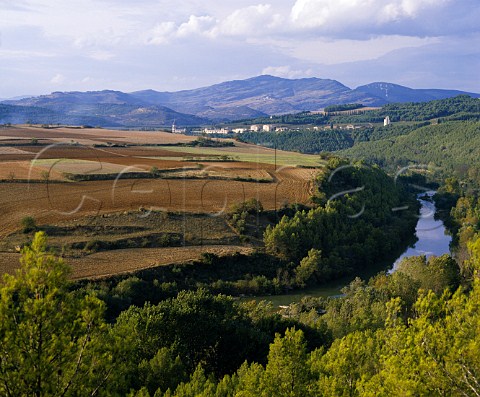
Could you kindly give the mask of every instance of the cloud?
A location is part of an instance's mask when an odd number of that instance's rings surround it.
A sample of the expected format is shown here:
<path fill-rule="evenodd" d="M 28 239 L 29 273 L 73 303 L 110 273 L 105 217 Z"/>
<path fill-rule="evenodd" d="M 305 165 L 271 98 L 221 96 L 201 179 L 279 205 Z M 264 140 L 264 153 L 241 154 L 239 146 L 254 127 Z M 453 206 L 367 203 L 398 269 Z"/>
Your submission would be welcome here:
<path fill-rule="evenodd" d="M 329 40 L 320 38 L 308 40 L 296 40 L 292 42 L 290 47 L 283 51 L 289 54 L 293 57 L 316 63 L 329 64 L 336 64 L 346 62 L 351 62 L 378 58 L 394 50 L 401 48 L 415 48 L 439 42 L 439 38 L 423 38 L 393 35 L 387 36 L 383 35 L 374 37 L 369 40 L 355 40 L 347 39 Z"/>
<path fill-rule="evenodd" d="M 54 84 L 56 85 L 61 84 L 65 82 L 65 76 L 59 73 L 58 73 L 50 79 L 50 83 Z"/>
<path fill-rule="evenodd" d="M 210 16 L 197 16 L 191 15 L 188 22 L 182 23 L 178 28 L 176 34 L 177 37 L 185 37 L 198 34 L 203 35 L 210 35 L 212 30 L 217 23 L 216 19 Z"/>
<path fill-rule="evenodd" d="M 281 66 L 269 66 L 263 69 L 261 73 L 263 75 L 271 75 L 279 77 L 287 78 L 291 79 L 305 77 L 312 77 L 313 73 L 312 69 L 302 70 L 297 70 L 288 65 Z"/>
<path fill-rule="evenodd" d="M 480 13 L 478 5 L 475 1 L 469 0 L 329 0 L 296 0 L 290 12 L 291 23 L 298 29 L 309 30 L 323 36 L 336 38 L 357 37 L 361 36 L 367 38 L 372 35 L 387 34 L 424 37 L 425 36 L 439 36 L 462 32 L 464 33 L 478 31 L 478 17 Z"/>
<path fill-rule="evenodd" d="M 148 44 L 157 44 L 162 45 L 170 43 L 176 39 L 186 39 L 194 37 L 203 37 L 211 39 L 216 39 L 228 36 L 245 38 L 252 36 L 262 35 L 266 32 L 273 31 L 279 28 L 284 18 L 279 14 L 273 12 L 273 7 L 269 4 L 260 4 L 235 10 L 222 19 L 219 19 L 211 15 L 190 15 L 187 21 L 180 23 L 176 23 L 172 21 L 161 22 L 152 29 L 147 40 Z"/>
<path fill-rule="evenodd" d="M 167 22 L 163 22 L 156 25 L 151 31 L 147 40 L 147 44 L 153 44 L 158 45 L 167 44 L 172 36 L 174 35 L 177 29 L 175 23 L 171 21 Z"/>
<path fill-rule="evenodd" d="M 9 60 L 0 64 L 0 90 L 7 96 L 41 92 L 52 88 L 64 90 L 117 88 L 123 90 L 150 88 L 171 90 L 186 89 L 233 79 L 250 77 L 260 72 L 291 78 L 314 75 L 326 78 L 332 77 L 346 83 L 367 82 L 377 75 L 386 80 L 395 80 L 401 72 L 403 82 L 411 81 L 413 86 L 430 81 L 436 84 L 443 75 L 452 87 L 457 83 L 464 88 L 478 86 L 479 74 L 472 65 L 478 65 L 480 7 L 477 0 L 243 0 L 219 2 L 212 0 L 141 0 L 137 2 L 119 0 L 0 0 L 0 22 L 1 30 L 0 59 Z M 448 56 L 432 53 L 436 63 L 428 62 L 419 55 L 412 59 L 416 64 L 397 61 L 402 67 L 391 66 L 392 51 L 405 50 L 407 54 L 420 53 L 432 45 L 449 49 Z M 458 39 L 453 46 L 449 40 L 453 38 Z M 55 72 L 64 77 L 55 79 Z M 82 82 L 86 75 L 90 80 Z"/>
<path fill-rule="evenodd" d="M 291 13 L 291 17 L 294 22 L 300 26 L 312 28 L 317 27 L 332 27 L 341 21 L 340 28 L 350 26 L 353 24 L 380 24 L 393 22 L 404 19 L 413 19 L 422 11 L 440 7 L 452 0 L 391 0 L 387 1 L 383 0 L 297 0 L 292 9 Z"/>
<path fill-rule="evenodd" d="M 245 36 L 253 36 L 277 29 L 280 27 L 283 18 L 279 13 L 274 13 L 273 8 L 270 4 L 261 4 L 259 5 L 251 6 L 236 10 L 219 23 L 217 30 L 218 34 L 224 34 L 234 36 L 240 35 Z"/>

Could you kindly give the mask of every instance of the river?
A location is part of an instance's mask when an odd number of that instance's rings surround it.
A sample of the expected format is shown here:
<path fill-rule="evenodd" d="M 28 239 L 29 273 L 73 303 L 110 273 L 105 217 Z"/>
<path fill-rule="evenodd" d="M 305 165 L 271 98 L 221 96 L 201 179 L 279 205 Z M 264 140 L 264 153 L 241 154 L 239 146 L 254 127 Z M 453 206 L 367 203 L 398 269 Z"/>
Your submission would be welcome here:
<path fill-rule="evenodd" d="M 436 210 L 434 202 L 431 199 L 435 193 L 434 191 L 428 191 L 417 195 L 417 199 L 421 205 L 419 217 L 416 227 L 415 233 L 417 238 L 415 244 L 407 248 L 394 262 L 390 267 L 389 272 L 393 272 L 403 258 L 421 255 L 425 255 L 428 257 L 432 255 L 439 256 L 450 252 L 449 245 L 452 237 L 446 234 L 446 230 L 441 220 L 436 220 L 434 216 Z M 262 300 L 271 301 L 274 306 L 287 305 L 298 301 L 305 296 L 312 296 L 316 297 L 323 296 L 337 296 L 341 295 L 341 289 L 351 281 L 353 277 L 349 277 L 329 284 L 311 288 L 289 294 L 270 296 L 261 296 L 253 298 L 256 300 Z M 363 274 L 358 276 L 366 279 L 374 274 Z"/>
<path fill-rule="evenodd" d="M 413 256 L 425 255 L 428 257 L 433 255 L 438 256 L 442 255 L 446 253 L 450 253 L 449 245 L 451 241 L 451 237 L 445 233 L 445 228 L 443 222 L 434 218 L 436 209 L 434 203 L 431 199 L 435 193 L 433 190 L 428 192 L 420 194 L 417 197 L 421 205 L 419 219 L 416 228 L 416 235 L 418 240 L 413 246 L 408 248 L 395 262 L 391 271 L 395 271 L 402 259 Z M 429 199 L 423 199 L 426 195 Z"/>

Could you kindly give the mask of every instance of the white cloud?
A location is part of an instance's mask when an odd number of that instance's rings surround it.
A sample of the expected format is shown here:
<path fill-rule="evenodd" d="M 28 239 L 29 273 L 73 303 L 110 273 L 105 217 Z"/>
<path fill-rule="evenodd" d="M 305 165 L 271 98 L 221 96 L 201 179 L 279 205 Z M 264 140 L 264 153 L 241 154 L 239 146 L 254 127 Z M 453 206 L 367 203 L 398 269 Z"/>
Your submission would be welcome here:
<path fill-rule="evenodd" d="M 148 44 L 155 44 L 162 45 L 170 43 L 176 39 L 187 39 L 193 37 L 203 37 L 211 39 L 217 39 L 225 36 L 248 37 L 253 37 L 277 30 L 284 19 L 280 14 L 273 12 L 273 7 L 269 4 L 261 4 L 235 10 L 231 13 L 222 19 L 218 19 L 210 15 L 201 15 L 203 16 L 190 15 L 187 21 L 179 24 L 172 21 L 162 22 L 156 25 L 151 31 L 147 40 Z"/>
<path fill-rule="evenodd" d="M 439 10 L 444 10 L 450 4 L 456 6 L 452 0 L 297 0 L 291 10 L 290 17 L 293 25 L 301 29 L 314 29 L 319 32 L 333 37 L 344 36 L 352 32 L 358 35 L 362 33 L 366 35 L 377 34 L 381 31 L 391 31 L 411 35 L 424 34 L 424 29 L 429 26 L 439 28 L 437 24 L 431 23 L 430 19 L 435 18 Z M 422 21 L 428 21 L 427 26 L 422 26 Z M 461 0 L 464 4 L 470 0 Z"/>
<path fill-rule="evenodd" d="M 176 34 L 177 37 L 185 37 L 198 34 L 203 35 L 210 35 L 212 30 L 217 23 L 216 19 L 210 16 L 197 16 L 191 15 L 188 22 L 182 23 L 178 28 Z"/>
<path fill-rule="evenodd" d="M 152 30 L 147 40 L 147 44 L 154 44 L 158 45 L 167 44 L 176 31 L 176 26 L 174 22 L 170 21 L 171 22 L 163 22 L 156 25 Z"/>
<path fill-rule="evenodd" d="M 50 79 L 50 83 L 54 84 L 56 85 L 61 84 L 65 82 L 65 76 L 59 73 L 58 73 Z"/>
<path fill-rule="evenodd" d="M 250 36 L 255 36 L 263 34 L 266 32 L 277 29 L 280 25 L 283 19 L 281 15 L 274 13 L 273 7 L 269 4 L 260 4 L 236 10 L 222 20 L 218 27 L 218 34 Z"/>
<path fill-rule="evenodd" d="M 263 75 L 271 75 L 279 77 L 294 79 L 295 78 L 308 77 L 312 77 L 313 73 L 312 69 L 302 70 L 297 70 L 293 69 L 288 65 L 284 65 L 282 66 L 269 66 L 263 69 L 261 73 Z"/>

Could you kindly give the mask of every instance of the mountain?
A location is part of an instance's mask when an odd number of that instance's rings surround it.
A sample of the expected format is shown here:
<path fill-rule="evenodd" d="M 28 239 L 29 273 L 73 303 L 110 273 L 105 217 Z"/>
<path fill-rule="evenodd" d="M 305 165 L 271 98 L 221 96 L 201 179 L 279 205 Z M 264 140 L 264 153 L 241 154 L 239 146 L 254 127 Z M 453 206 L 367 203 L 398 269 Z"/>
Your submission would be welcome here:
<path fill-rule="evenodd" d="M 429 89 L 413 89 L 399 85 L 382 82 L 377 82 L 358 87 L 354 91 L 365 94 L 374 96 L 383 100 L 389 103 L 418 102 L 425 102 L 435 100 L 444 99 L 460 95 L 468 95 L 472 97 L 479 98 L 480 94 L 466 92 L 455 90 Z"/>
<path fill-rule="evenodd" d="M 265 115 L 293 113 L 302 111 L 317 110 L 335 103 L 345 103 L 360 102 L 366 105 L 379 106 L 386 102 L 367 93 L 356 92 L 334 80 L 314 78 L 294 79 L 287 79 L 265 75 L 244 80 L 238 80 L 226 82 L 203 88 L 174 92 L 158 92 L 151 90 L 133 92 L 132 95 L 140 100 L 154 104 L 166 106 L 180 112 L 188 112 L 211 118 L 225 118 L 226 111 L 230 113 L 229 118 L 234 119 L 244 118 L 245 110 L 249 113 L 249 117 L 260 117 Z"/>
<path fill-rule="evenodd" d="M 4 115 L 0 122 L 13 122 L 4 120 L 29 119 L 33 122 L 45 122 L 40 120 L 51 120 L 55 123 L 66 124 L 72 122 L 109 127 L 149 127 L 170 125 L 175 119 L 178 126 L 188 126 L 203 125 L 218 122 L 320 110 L 329 105 L 352 103 L 360 103 L 367 106 L 381 106 L 394 102 L 422 102 L 465 94 L 476 97 L 480 95 L 458 91 L 429 89 L 413 89 L 389 83 L 374 83 L 359 87 L 353 90 L 335 80 L 315 78 L 287 79 L 266 75 L 243 80 L 236 80 L 196 89 L 173 92 L 162 92 L 147 90 L 128 93 L 110 90 L 83 92 L 55 92 L 45 95 L 1 102 L 5 105 L 17 106 L 17 108 L 4 109 Z"/>
<path fill-rule="evenodd" d="M 23 122 L 27 119 L 34 123 L 85 124 L 106 127 L 155 127 L 169 125 L 175 120 L 178 125 L 187 126 L 206 124 L 209 120 L 189 114 L 184 114 L 163 106 L 154 105 L 140 100 L 129 94 L 118 91 L 106 90 L 91 92 L 55 92 L 51 94 L 14 101 L 3 101 L 1 104 L 13 106 L 17 109 L 17 115 Z M 0 113 L 0 123 L 11 122 L 12 115 L 8 116 L 15 109 L 7 109 L 10 111 L 5 114 Z"/>
<path fill-rule="evenodd" d="M 28 106 L 19 106 L 4 104 L 0 104 L 0 124 L 22 124 L 26 123 L 43 124 L 56 124 L 79 125 L 105 126 L 116 127 L 122 126 L 114 122 L 110 122 L 104 118 L 86 115 L 70 115 L 40 107 Z"/>

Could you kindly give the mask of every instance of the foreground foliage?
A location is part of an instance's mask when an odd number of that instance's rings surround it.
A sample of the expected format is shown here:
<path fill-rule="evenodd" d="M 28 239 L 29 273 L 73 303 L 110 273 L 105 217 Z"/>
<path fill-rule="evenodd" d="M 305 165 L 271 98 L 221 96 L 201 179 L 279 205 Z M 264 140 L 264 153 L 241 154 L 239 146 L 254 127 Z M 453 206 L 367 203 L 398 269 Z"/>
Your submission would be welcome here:
<path fill-rule="evenodd" d="M 5 276 L 3 285 L 0 291 L 0 373 L 0 394 L 8 396 L 62 396 L 93 395 L 106 381 L 109 375 L 111 358 L 107 348 L 108 343 L 105 323 L 103 317 L 104 303 L 92 295 L 82 296 L 69 292 L 67 279 L 68 269 L 65 264 L 46 252 L 46 241 L 44 233 L 38 233 L 31 246 L 23 249 L 22 268 L 16 276 Z"/>
<path fill-rule="evenodd" d="M 38 232 L 31 246 L 24 249 L 22 270 L 15 277 L 7 276 L 1 290 L 0 367 L 0 393 L 7 396 L 87 396 L 91 395 L 170 396 L 401 396 L 409 395 L 474 396 L 480 392 L 480 280 L 480 238 L 471 240 L 469 260 L 474 273 L 471 281 L 458 289 L 459 271 L 448 256 L 427 260 L 415 258 L 405 261 L 394 275 L 381 274 L 366 283 L 358 280 L 345 289 L 343 299 L 306 300 L 290 312 L 288 320 L 270 312 L 269 307 L 250 303 L 241 305 L 224 296 L 215 296 L 203 291 L 182 293 L 177 298 L 141 308 L 132 307 L 121 315 L 112 327 L 102 321 L 103 303 L 96 298 L 81 291 L 68 291 L 68 267 L 45 251 L 45 236 Z M 308 261 L 317 261 L 318 252 L 312 251 Z"/>

